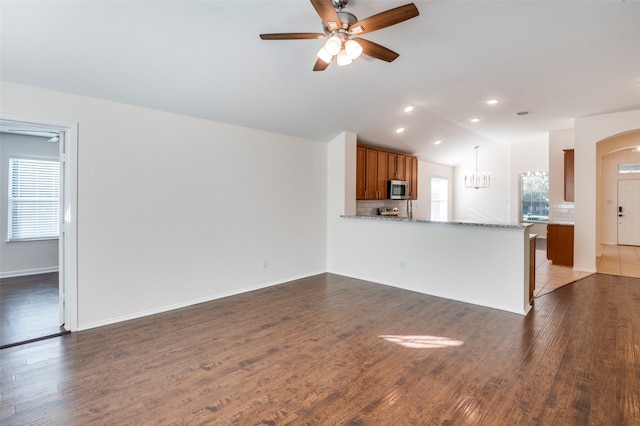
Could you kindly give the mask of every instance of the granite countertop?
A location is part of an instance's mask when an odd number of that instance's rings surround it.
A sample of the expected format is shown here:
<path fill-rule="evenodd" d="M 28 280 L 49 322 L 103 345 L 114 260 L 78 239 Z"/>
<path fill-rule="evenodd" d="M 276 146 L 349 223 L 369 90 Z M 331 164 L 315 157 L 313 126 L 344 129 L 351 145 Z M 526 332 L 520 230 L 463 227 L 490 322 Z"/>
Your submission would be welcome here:
<path fill-rule="evenodd" d="M 514 229 L 519 229 L 523 230 L 533 225 L 530 223 L 525 223 L 521 224 L 517 223 L 482 223 L 472 222 L 434 221 L 419 219 L 409 219 L 405 217 L 393 216 L 381 216 L 383 215 L 371 216 L 345 215 L 339 216 L 345 218 L 371 220 L 392 221 L 396 221 L 418 223 L 428 223 L 445 225 L 464 226 L 469 226 L 493 228 Z"/>
<path fill-rule="evenodd" d="M 574 226 L 574 223 L 572 222 L 549 222 L 548 225 L 559 225 L 570 226 Z"/>

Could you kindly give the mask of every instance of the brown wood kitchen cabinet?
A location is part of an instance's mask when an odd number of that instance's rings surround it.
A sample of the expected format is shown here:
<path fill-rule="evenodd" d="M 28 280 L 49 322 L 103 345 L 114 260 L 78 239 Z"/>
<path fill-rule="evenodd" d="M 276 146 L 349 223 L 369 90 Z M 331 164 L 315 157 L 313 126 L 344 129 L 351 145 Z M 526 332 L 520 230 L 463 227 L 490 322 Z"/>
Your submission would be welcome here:
<path fill-rule="evenodd" d="M 406 158 L 406 169 L 405 167 L 406 181 L 408 182 L 408 186 L 409 194 L 412 200 L 416 200 L 418 192 L 418 161 L 417 157 L 411 156 Z"/>
<path fill-rule="evenodd" d="M 574 256 L 574 226 L 570 224 L 547 224 L 547 257 L 553 264 L 558 265 L 573 266 Z"/>
<path fill-rule="evenodd" d="M 357 145 L 357 152 L 356 183 L 356 200 L 375 200 L 387 198 L 386 187 L 387 179 L 405 180 L 408 184 L 409 194 L 413 200 L 417 200 L 418 174 L 418 161 L 417 157 L 400 153 L 363 145 Z"/>
<path fill-rule="evenodd" d="M 389 152 L 388 157 L 388 179 L 397 180 L 406 180 L 406 156 L 401 154 Z"/>
<path fill-rule="evenodd" d="M 362 147 L 358 146 L 357 148 L 356 165 L 356 199 L 359 200 L 365 199 L 366 192 L 365 185 L 366 178 L 365 174 L 366 162 L 366 149 Z"/>
<path fill-rule="evenodd" d="M 386 152 L 361 146 L 357 146 L 357 153 L 356 184 L 356 198 L 359 200 L 369 200 L 386 199 L 386 191 L 387 169 L 388 156 Z"/>
<path fill-rule="evenodd" d="M 574 149 L 565 149 L 564 152 L 564 201 L 574 202 Z"/>

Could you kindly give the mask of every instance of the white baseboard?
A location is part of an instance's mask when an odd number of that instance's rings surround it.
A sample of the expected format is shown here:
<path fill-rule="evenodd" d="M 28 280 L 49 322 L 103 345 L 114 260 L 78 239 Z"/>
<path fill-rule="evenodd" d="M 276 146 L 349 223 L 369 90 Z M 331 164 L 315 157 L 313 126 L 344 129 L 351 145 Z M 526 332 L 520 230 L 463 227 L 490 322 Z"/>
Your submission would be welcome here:
<path fill-rule="evenodd" d="M 13 271 L 0 272 L 0 279 L 5 278 L 33 275 L 40 274 L 55 272 L 59 271 L 58 265 L 54 267 L 42 268 L 36 268 L 27 270 Z"/>
<path fill-rule="evenodd" d="M 76 331 L 81 331 L 108 325 L 161 313 L 194 305 L 219 299 L 273 286 L 324 273 L 327 271 L 321 271 L 289 277 L 284 279 L 241 288 L 236 290 L 212 295 L 179 303 L 139 312 L 80 325 Z"/>

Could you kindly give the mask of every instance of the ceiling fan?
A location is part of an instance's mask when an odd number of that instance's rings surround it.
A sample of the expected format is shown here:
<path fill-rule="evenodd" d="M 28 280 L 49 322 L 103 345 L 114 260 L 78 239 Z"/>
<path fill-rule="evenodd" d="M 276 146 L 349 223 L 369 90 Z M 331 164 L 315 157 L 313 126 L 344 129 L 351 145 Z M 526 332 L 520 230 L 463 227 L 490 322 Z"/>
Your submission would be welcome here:
<path fill-rule="evenodd" d="M 322 71 L 326 69 L 335 57 L 339 66 L 350 64 L 355 59 L 362 53 L 387 62 L 391 62 L 397 58 L 399 54 L 383 46 L 360 37 L 352 37 L 368 33 L 394 25 L 420 15 L 417 7 L 412 3 L 385 11 L 362 20 L 358 20 L 353 14 L 342 10 L 348 5 L 349 0 L 310 0 L 323 23 L 324 33 L 288 33 L 260 34 L 260 38 L 264 40 L 328 39 L 327 41 L 317 54 L 318 58 L 314 66 L 313 71 Z"/>

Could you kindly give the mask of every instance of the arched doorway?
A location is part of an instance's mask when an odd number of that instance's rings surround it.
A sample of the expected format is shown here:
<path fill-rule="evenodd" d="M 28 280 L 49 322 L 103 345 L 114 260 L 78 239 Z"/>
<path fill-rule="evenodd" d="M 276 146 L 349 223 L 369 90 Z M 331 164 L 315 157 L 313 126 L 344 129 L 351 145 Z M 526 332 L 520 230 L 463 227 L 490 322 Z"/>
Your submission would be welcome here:
<path fill-rule="evenodd" d="M 640 129 L 611 136 L 596 143 L 596 246 L 599 257 L 597 267 L 599 272 L 616 274 L 628 276 L 637 276 L 640 265 L 640 261 L 636 261 L 639 250 L 632 246 L 640 246 L 637 235 L 628 235 L 628 229 L 638 234 L 637 217 L 632 220 L 628 217 L 630 213 L 629 206 L 622 206 L 629 202 L 621 198 L 620 191 L 624 191 L 629 188 L 628 196 L 636 200 L 632 205 L 640 199 L 640 174 L 619 173 L 619 164 L 640 164 Z"/>

